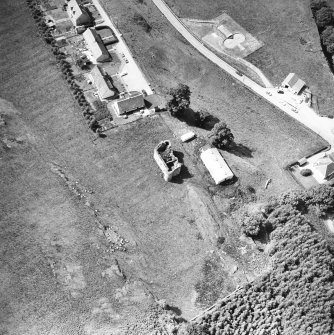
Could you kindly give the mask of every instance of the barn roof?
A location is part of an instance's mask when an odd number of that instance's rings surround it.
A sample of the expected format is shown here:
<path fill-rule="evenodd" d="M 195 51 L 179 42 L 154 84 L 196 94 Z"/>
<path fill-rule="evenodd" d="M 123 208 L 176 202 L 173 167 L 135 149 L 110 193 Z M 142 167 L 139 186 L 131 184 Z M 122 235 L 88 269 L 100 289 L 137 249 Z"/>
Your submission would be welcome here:
<path fill-rule="evenodd" d="M 202 152 L 200 156 L 204 164 L 210 173 L 216 184 L 219 184 L 226 180 L 233 178 L 234 174 L 233 173 L 218 150 L 219 149 L 213 148 L 209 148 Z"/>

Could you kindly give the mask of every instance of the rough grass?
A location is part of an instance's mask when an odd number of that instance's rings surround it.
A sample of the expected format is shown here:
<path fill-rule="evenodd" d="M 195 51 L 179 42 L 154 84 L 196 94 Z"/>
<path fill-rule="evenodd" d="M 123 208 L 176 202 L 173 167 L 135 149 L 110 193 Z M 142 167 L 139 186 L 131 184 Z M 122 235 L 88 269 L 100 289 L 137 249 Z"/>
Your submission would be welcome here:
<path fill-rule="evenodd" d="M 176 183 L 165 183 L 153 158 L 153 148 L 162 139 L 173 139 L 173 134 L 159 117 L 145 120 L 110 132 L 106 138 L 94 141 L 93 133 L 88 130 L 77 105 L 60 75 L 52 55 L 39 37 L 33 21 L 23 1 L 9 1 L 1 4 L 2 14 L 0 58 L 6 60 L 0 64 L 3 79 L 0 86 L 0 96 L 13 103 L 19 114 L 8 117 L 8 125 L 1 129 L 1 138 L 25 136 L 24 146 L 10 149 L 1 142 L 1 187 L 3 194 L 1 198 L 1 297 L 1 331 L 10 334 L 41 334 L 49 332 L 75 334 L 100 332 L 104 334 L 127 322 L 134 316 L 141 312 L 150 299 L 149 291 L 183 310 L 191 297 L 193 287 L 200 273 L 200 263 L 210 246 L 206 241 L 197 239 L 198 231 L 193 213 L 183 204 L 188 193 L 181 176 Z M 50 171 L 50 164 L 55 164 L 74 177 L 83 187 L 94 191 L 90 201 L 98 212 L 103 224 L 111 226 L 129 241 L 129 253 L 115 255 L 128 280 L 126 285 L 113 277 L 102 277 L 102 273 L 113 264 L 113 255 L 107 252 L 107 243 L 100 229 L 96 228 L 97 218 L 84 202 L 73 194 L 62 179 Z M 194 165 L 188 156 L 184 155 L 183 159 L 189 170 L 194 170 Z M 0 112 L 7 110 L 6 104 Z M 196 308 L 189 313 L 197 313 Z"/>
<path fill-rule="evenodd" d="M 201 108 L 206 109 L 215 116 L 228 124 L 235 136 L 236 142 L 252 151 L 251 158 L 248 154 L 237 153 L 241 165 L 250 165 L 259 169 L 259 173 L 273 180 L 268 192 L 279 193 L 290 187 L 296 187 L 296 183 L 292 179 L 283 169 L 285 165 L 325 146 L 325 142 L 316 135 L 283 113 L 262 100 L 249 91 L 238 84 L 222 71 L 198 54 L 169 24 L 154 5 L 148 1 L 141 4 L 128 1 L 117 3 L 105 0 L 104 5 L 113 18 L 117 18 L 118 26 L 135 55 L 145 73 L 147 73 L 153 85 L 163 92 L 168 88 L 180 82 L 189 85 L 192 91 L 191 106 L 194 110 Z M 141 12 L 147 19 L 152 29 L 150 33 L 138 33 L 136 26 L 126 24 L 134 12 Z M 211 7 L 206 3 L 192 2 L 193 10 L 198 9 L 200 16 L 207 18 L 213 13 L 217 16 L 219 2 Z M 249 177 L 245 184 L 258 185 L 258 179 Z M 190 10 L 190 2 L 181 2 L 177 5 Z M 239 18 L 232 15 L 234 19 L 248 30 L 253 33 Z M 211 8 L 211 13 L 204 14 L 204 8 Z M 193 12 L 186 16 L 196 16 Z M 239 173 L 238 166 L 235 172 Z"/>
<path fill-rule="evenodd" d="M 253 1 L 239 0 L 235 1 L 221 0 L 211 0 L 207 1 L 201 0 L 168 0 L 167 3 L 177 12 L 180 17 L 188 17 L 206 19 L 212 19 L 224 10 L 237 22 L 255 37 L 265 43 L 262 48 L 250 55 L 247 59 L 262 70 L 274 84 L 280 84 L 289 72 L 294 72 L 304 80 L 310 87 L 312 92 L 318 96 L 320 112 L 325 115 L 333 115 L 332 106 L 333 100 L 332 95 L 334 84 L 329 68 L 321 50 L 318 32 L 309 7 L 309 1 L 298 0 L 294 1 L 285 0 L 281 1 L 269 0 Z"/>
<path fill-rule="evenodd" d="M 23 0 L 1 2 L 0 8 L 3 14 L 0 30 L 0 50 L 2 81 L 0 85 L 0 96 L 13 103 L 20 114 L 16 117 L 12 116 L 9 125 L 2 130 L 1 137 L 25 135 L 25 146 L 9 149 L 3 145 L 1 167 L 1 187 L 4 195 L 1 199 L 1 290 L 3 298 L 1 302 L 2 331 L 12 334 L 42 334 L 48 332 L 74 334 L 101 332 L 107 333 L 137 313 L 148 298 L 147 289 L 193 315 L 196 311 L 189 301 L 193 287 L 200 276 L 202 258 L 213 247 L 199 238 L 194 215 L 184 203 L 187 196 L 185 185 L 188 181 L 180 179 L 179 183 L 165 184 L 152 157 L 154 145 L 162 139 L 172 138 L 172 133 L 160 118 L 144 121 L 110 132 L 106 139 L 94 141 L 67 86 L 62 80 L 53 58 L 40 38 Z M 205 106 L 215 115 L 229 123 L 238 142 L 251 149 L 252 155 L 227 154 L 233 169 L 243 182 L 256 186 L 257 176 L 274 177 L 272 193 L 295 186 L 282 169 L 285 161 L 305 155 L 306 150 L 318 148 L 324 143 L 286 116 L 275 110 L 239 86 L 232 87 L 233 81 L 201 57 L 172 31 L 153 7 L 143 4 L 134 5 L 130 2 L 115 3 L 115 15 L 121 14 L 119 23 L 143 67 L 162 89 L 179 81 L 188 83 L 193 91 L 194 108 Z M 102 273 L 113 264 L 113 256 L 107 253 L 107 245 L 101 230 L 95 228 L 96 218 L 83 202 L 73 195 L 62 179 L 50 172 L 50 163 L 59 165 L 85 187 L 94 190 L 91 200 L 105 224 L 113 226 L 130 241 L 128 254 L 117 254 L 120 265 L 129 279 L 127 286 L 114 278 L 102 277 Z M 133 5 L 152 25 L 151 34 L 139 33 L 135 26 L 125 27 L 125 20 L 134 13 Z M 195 177 L 190 181 L 203 186 L 202 175 L 196 167 L 197 162 L 185 152 L 184 163 Z M 54 264 L 57 276 L 53 276 L 50 264 Z"/>

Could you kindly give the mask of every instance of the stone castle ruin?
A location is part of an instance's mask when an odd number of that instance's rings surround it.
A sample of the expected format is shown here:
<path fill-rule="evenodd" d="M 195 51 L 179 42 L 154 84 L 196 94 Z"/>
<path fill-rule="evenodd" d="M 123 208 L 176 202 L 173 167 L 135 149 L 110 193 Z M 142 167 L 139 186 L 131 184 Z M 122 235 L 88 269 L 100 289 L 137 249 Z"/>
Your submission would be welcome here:
<path fill-rule="evenodd" d="M 154 152 L 154 158 L 163 173 L 165 181 L 169 181 L 175 176 L 179 175 L 181 170 L 182 164 L 179 162 L 177 157 L 175 156 L 171 147 L 170 141 L 166 140 L 162 141 L 155 147 Z"/>

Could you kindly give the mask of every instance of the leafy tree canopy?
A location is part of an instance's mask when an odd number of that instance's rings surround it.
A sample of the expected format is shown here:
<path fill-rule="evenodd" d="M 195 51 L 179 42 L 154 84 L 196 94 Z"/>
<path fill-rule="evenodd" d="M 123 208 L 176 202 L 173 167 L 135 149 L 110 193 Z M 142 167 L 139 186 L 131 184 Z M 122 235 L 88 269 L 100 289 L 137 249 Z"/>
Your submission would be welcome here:
<path fill-rule="evenodd" d="M 175 88 L 170 89 L 168 93 L 172 97 L 168 100 L 167 105 L 167 110 L 170 111 L 171 115 L 176 117 L 190 106 L 190 97 L 191 93 L 190 89 L 187 85 L 181 84 L 180 84 Z"/>
<path fill-rule="evenodd" d="M 216 124 L 215 125 L 211 131 L 208 136 L 210 140 L 212 145 L 220 149 L 226 149 L 231 146 L 234 142 L 234 136 L 231 131 L 227 126 L 225 122 L 220 122 Z"/>

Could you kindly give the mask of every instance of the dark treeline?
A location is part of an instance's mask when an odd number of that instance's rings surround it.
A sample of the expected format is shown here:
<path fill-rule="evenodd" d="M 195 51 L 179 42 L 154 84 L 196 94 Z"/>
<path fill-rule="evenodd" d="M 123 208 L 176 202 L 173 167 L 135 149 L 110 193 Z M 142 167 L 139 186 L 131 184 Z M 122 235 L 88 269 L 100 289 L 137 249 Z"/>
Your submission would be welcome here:
<path fill-rule="evenodd" d="M 284 334 L 303 335 L 308 334 L 321 335 L 334 334 L 334 287 L 333 283 L 334 275 L 334 259 L 325 240 L 314 228 L 305 215 L 312 210 L 321 216 L 334 209 L 334 189 L 329 186 L 321 186 L 310 190 L 289 192 L 276 199 L 270 201 L 261 213 L 254 214 L 253 221 L 259 221 L 261 226 L 258 230 L 253 227 L 252 236 L 256 229 L 259 235 L 262 229 L 270 229 L 270 255 L 272 259 L 272 268 L 269 273 L 242 288 L 226 299 L 219 301 L 214 309 L 190 326 L 188 334 L 204 334 L 229 335 L 244 334 L 275 335 Z"/>

